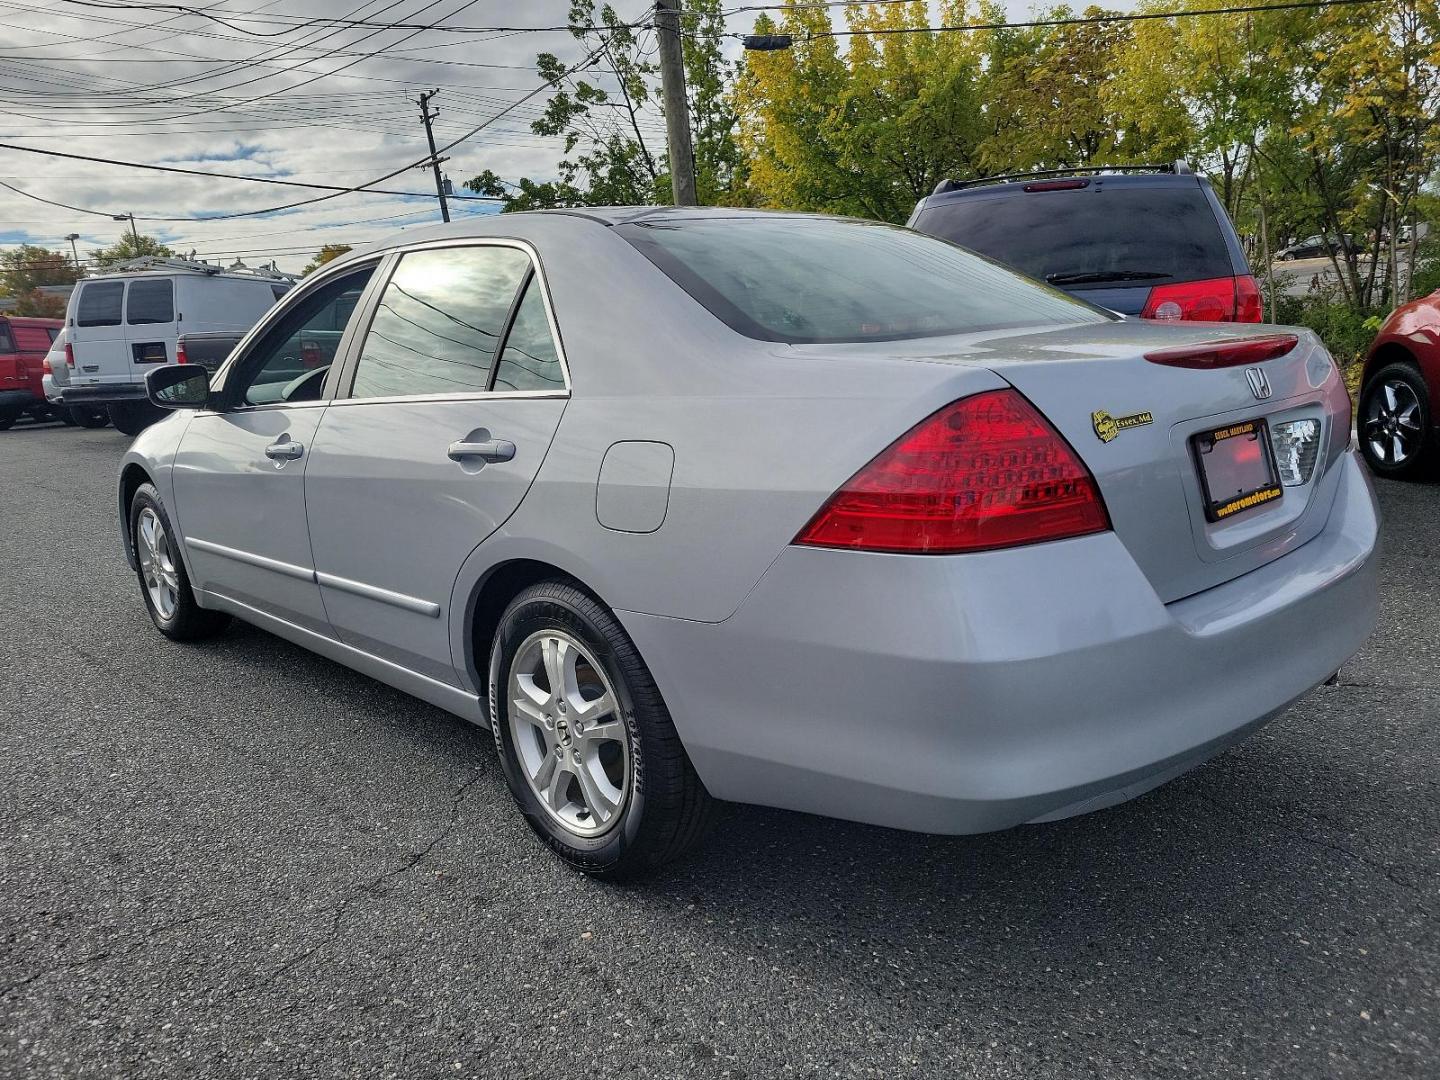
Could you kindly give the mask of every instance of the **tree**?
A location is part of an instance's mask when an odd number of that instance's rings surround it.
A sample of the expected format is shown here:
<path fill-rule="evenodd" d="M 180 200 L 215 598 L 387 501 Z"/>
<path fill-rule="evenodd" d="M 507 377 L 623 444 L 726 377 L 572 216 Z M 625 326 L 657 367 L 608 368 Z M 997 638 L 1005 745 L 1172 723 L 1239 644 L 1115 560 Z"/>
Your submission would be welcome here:
<path fill-rule="evenodd" d="M 148 256 L 164 258 L 173 257 L 174 251 L 153 237 L 146 235 L 135 236 L 127 232 L 113 245 L 107 248 L 92 250 L 91 257 L 102 269 L 134 259 Z"/>
<path fill-rule="evenodd" d="M 302 276 L 306 276 L 328 263 L 352 250 L 351 245 L 339 244 L 325 244 L 319 251 L 301 271 Z"/>
<path fill-rule="evenodd" d="M 1122 56 L 1134 41 L 1130 23 L 1086 22 L 1071 25 L 994 31 L 990 38 L 987 96 L 994 134 L 983 144 L 982 157 L 987 170 L 996 173 L 1121 163 L 1140 157 L 1140 136 L 1111 96 L 1111 80 Z M 1037 13 L 1036 20 L 1076 18 L 1072 9 L 1063 5 Z M 1094 5 L 1083 12 L 1083 19 L 1095 19 L 1108 13 Z"/>
<path fill-rule="evenodd" d="M 815 209 L 901 222 L 940 179 L 973 177 L 978 172 L 980 145 L 988 130 L 984 109 L 983 40 L 978 35 L 922 32 L 931 20 L 924 2 L 848 8 L 845 15 L 853 34 L 843 55 L 832 36 L 810 36 L 830 29 L 828 12 L 814 5 L 785 7 L 778 20 L 764 14 L 755 22 L 755 34 L 790 34 L 795 40 L 791 50 L 750 53 L 736 91 L 741 146 L 749 158 L 750 188 L 765 204 L 794 209 Z M 968 6 L 961 0 L 940 5 L 945 24 L 967 22 Z M 981 6 L 981 19 L 999 18 L 998 9 Z"/>
<path fill-rule="evenodd" d="M 73 284 L 80 276 L 68 254 L 34 245 L 25 244 L 0 254 L 0 294 L 15 300 L 11 313 L 16 315 L 58 318 L 64 315 L 65 299 L 39 291 L 41 286 L 61 286 Z"/>
<path fill-rule="evenodd" d="M 511 185 L 489 169 L 464 183 L 469 190 L 501 199 L 505 211 L 571 206 L 652 204 L 669 201 L 670 183 L 658 121 L 660 109 L 656 66 L 650 61 L 638 30 L 625 22 L 607 2 L 596 12 L 594 0 L 572 0 L 569 20 L 575 37 L 593 52 L 611 76 L 614 88 L 607 90 L 581 72 L 566 76 L 566 65 L 551 53 L 537 56 L 538 74 L 557 85 L 541 116 L 530 125 L 536 134 L 563 138 L 564 154 L 551 181 L 523 178 Z M 724 58 L 720 43 L 725 29 L 719 0 L 691 0 L 681 16 L 699 198 L 702 203 L 744 201 L 744 162 L 732 138 L 735 119 L 729 88 L 735 68 Z"/>

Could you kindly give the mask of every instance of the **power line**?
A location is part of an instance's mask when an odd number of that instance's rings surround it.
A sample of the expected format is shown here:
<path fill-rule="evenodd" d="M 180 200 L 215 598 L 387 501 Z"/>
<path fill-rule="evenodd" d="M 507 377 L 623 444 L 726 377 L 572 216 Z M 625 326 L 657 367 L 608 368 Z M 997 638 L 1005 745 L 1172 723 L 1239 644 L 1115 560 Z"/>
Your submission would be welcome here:
<path fill-rule="evenodd" d="M 546 26 L 498 26 L 478 27 L 406 22 L 386 23 L 360 19 L 333 19 L 277 16 L 255 17 L 250 13 L 229 12 L 240 17 L 237 21 L 286 26 L 284 30 L 268 34 L 246 29 L 209 13 L 219 8 L 200 9 L 176 4 L 108 2 L 104 0 L 62 0 L 71 5 L 108 10 L 172 11 L 207 19 L 234 31 L 258 37 L 278 37 L 290 32 L 319 24 L 331 24 L 351 28 L 377 28 L 381 30 L 414 29 L 453 33 L 492 33 L 573 32 L 593 28 L 570 24 Z M 638 27 L 645 24 L 616 24 L 614 29 Z"/>
<path fill-rule="evenodd" d="M 802 35 L 749 35 L 733 33 L 724 36 L 748 42 L 765 40 L 783 41 L 782 48 L 790 46 L 788 40 L 798 36 L 800 40 L 847 36 L 873 36 L 927 33 L 987 31 L 1096 24 L 1105 24 L 1219 15 L 1377 4 L 1386 0 L 1294 0 L 1290 2 L 1252 6 L 1233 6 L 1217 8 L 1160 12 L 1119 13 L 1096 16 L 1010 22 L 979 23 L 938 26 L 880 28 L 859 30 L 828 30 L 808 31 Z"/>
<path fill-rule="evenodd" d="M 262 215 L 300 207 L 371 189 L 376 185 L 417 167 L 428 164 L 433 155 L 428 155 L 367 182 L 347 188 L 331 188 L 328 194 L 263 209 L 197 217 L 138 216 L 136 220 L 155 222 L 184 222 L 225 220 Z M 248 180 L 287 186 L 298 186 L 314 189 L 326 186 L 231 174 L 219 174 L 110 159 L 95 158 L 1 142 L 0 149 L 9 149 L 48 156 L 93 161 L 153 171 L 198 175 L 213 178 Z M 554 84 L 592 64 L 604 49 L 602 44 L 577 63 L 547 80 L 528 94 L 436 150 L 436 154 L 442 153 L 465 141 Z M 1 181 L 1 186 L 27 197 L 78 212 L 99 215 L 103 212 L 62 203 L 36 196 Z M 407 193 L 396 193 L 416 198 L 417 193 Z M 476 199 L 485 197 L 471 196 L 466 198 Z"/>

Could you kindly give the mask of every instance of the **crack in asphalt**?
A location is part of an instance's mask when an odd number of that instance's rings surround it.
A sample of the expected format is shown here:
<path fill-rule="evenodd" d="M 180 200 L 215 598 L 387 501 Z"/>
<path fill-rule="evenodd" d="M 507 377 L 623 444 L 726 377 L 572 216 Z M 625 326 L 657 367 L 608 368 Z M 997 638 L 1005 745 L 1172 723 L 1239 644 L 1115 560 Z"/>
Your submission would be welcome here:
<path fill-rule="evenodd" d="M 458 788 L 453 796 L 449 815 L 445 824 L 420 850 L 412 854 L 402 866 L 382 873 L 368 881 L 352 887 L 348 894 L 335 905 L 330 928 L 322 940 L 283 961 L 269 975 L 229 992 L 225 997 L 233 997 L 271 985 L 288 972 L 293 970 L 330 946 L 337 939 L 346 914 L 353 903 L 366 895 L 376 895 L 376 890 L 383 882 L 400 877 L 412 870 L 432 853 L 436 847 L 451 835 L 457 823 L 461 805 L 472 787 L 487 774 L 482 766 Z"/>
<path fill-rule="evenodd" d="M 1379 874 L 1398 887 L 1422 897 L 1426 894 L 1418 884 L 1398 876 L 1394 866 L 1370 858 L 1337 843 L 1312 836 L 1283 822 L 1276 817 L 1271 817 L 1271 823 L 1285 833 L 1311 845 L 1340 854 Z M 1215 808 L 1240 821 L 1246 820 L 1242 813 L 1202 793 L 1201 798 Z M 1417 899 L 1413 905 L 1416 911 L 1427 918 L 1432 919 L 1437 915 Z M 1287 808 L 1259 800 L 1256 805 L 1273 812 L 1283 812 Z M 1303 815 L 1308 815 L 1301 807 L 1289 808 Z"/>
<path fill-rule="evenodd" d="M 140 950 L 153 938 L 171 929 L 227 914 L 229 909 L 217 909 L 173 920 L 148 929 L 126 946 L 111 946 L 81 958 L 42 970 L 8 985 L 0 987 L 0 997 L 5 997 L 47 976 L 66 971 L 78 970 L 90 964 L 116 957 L 124 957 Z"/>

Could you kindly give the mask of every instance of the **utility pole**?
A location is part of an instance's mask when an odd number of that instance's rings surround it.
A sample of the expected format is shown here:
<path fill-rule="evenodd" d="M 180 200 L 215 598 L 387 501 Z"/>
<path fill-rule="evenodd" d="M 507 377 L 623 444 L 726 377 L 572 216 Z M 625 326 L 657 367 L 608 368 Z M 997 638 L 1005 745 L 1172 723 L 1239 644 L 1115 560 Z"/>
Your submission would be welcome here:
<path fill-rule="evenodd" d="M 443 159 L 438 157 L 431 121 L 439 115 L 438 109 L 432 112 L 429 107 L 430 100 L 438 93 L 438 89 L 422 92 L 418 99 L 430 152 L 430 156 L 443 222 L 450 223 L 450 216 L 440 166 Z"/>
<path fill-rule="evenodd" d="M 677 0 L 656 0 L 655 14 L 663 105 L 665 115 L 673 200 L 676 206 L 693 206 L 698 204 L 689 113 L 685 81 L 680 22 Z"/>
<path fill-rule="evenodd" d="M 132 233 L 132 237 L 137 245 L 139 244 L 139 238 L 135 223 L 133 212 L 122 215 L 116 214 L 112 216 L 113 220 L 122 222 L 128 220 Z"/>
<path fill-rule="evenodd" d="M 70 242 L 72 249 L 72 255 L 77 272 L 80 271 L 80 262 L 78 256 L 78 251 L 76 247 L 76 242 L 80 237 L 78 233 L 67 234 L 66 239 Z"/>

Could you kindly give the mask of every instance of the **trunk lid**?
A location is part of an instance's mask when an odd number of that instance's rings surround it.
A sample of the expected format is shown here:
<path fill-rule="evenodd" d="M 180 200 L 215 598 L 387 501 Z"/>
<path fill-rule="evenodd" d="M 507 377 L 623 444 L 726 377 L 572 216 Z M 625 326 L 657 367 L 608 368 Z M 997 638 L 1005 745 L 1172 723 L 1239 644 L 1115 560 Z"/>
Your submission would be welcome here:
<path fill-rule="evenodd" d="M 1018 330 L 960 337 L 879 343 L 854 348 L 900 359 L 985 366 L 1007 381 L 1039 408 L 1088 465 L 1104 497 L 1116 534 L 1166 604 L 1223 583 L 1286 554 L 1319 533 L 1328 517 L 1339 473 L 1333 469 L 1350 440 L 1348 394 L 1329 355 L 1309 330 L 1229 324 L 1163 324 L 1135 320 L 1040 331 Z M 1207 520 L 1206 500 L 1192 440 L 1197 435 L 1263 418 L 1272 432 L 1276 424 L 1312 417 L 1320 422 L 1317 457 L 1308 482 L 1283 488 L 1281 496 L 1214 521 Z M 1171 367 L 1146 360 L 1144 353 L 1204 343 L 1234 341 L 1280 333 L 1296 334 L 1298 344 L 1286 354 L 1258 363 L 1214 369 Z M 1269 396 L 1258 396 L 1246 371 L 1261 368 Z"/>

